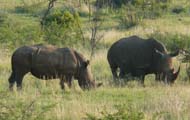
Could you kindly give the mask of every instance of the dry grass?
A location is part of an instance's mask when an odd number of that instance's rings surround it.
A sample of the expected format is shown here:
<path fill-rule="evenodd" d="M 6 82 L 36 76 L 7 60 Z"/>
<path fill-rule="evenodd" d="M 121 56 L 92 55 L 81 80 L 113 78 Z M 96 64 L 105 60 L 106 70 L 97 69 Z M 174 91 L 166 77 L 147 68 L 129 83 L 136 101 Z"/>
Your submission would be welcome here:
<path fill-rule="evenodd" d="M 126 104 L 131 106 L 138 111 L 142 111 L 145 115 L 145 119 L 150 120 L 154 118 L 164 120 L 168 119 L 173 120 L 173 119 L 178 120 L 182 119 L 186 120 L 190 119 L 190 112 L 188 109 L 190 106 L 189 102 L 190 100 L 190 85 L 184 85 L 178 82 L 172 87 L 161 84 L 154 82 L 154 78 L 148 75 L 145 83 L 147 87 L 143 88 L 138 86 L 137 82 L 132 81 L 128 86 L 121 88 L 112 87 L 108 84 L 106 84 L 102 87 L 96 90 L 86 91 L 82 91 L 78 86 L 76 82 L 72 89 L 67 89 L 65 92 L 61 91 L 59 84 L 59 80 L 46 81 L 42 81 L 31 76 L 32 75 L 27 75 L 24 79 L 23 89 L 22 92 L 16 92 L 11 93 L 7 91 L 8 87 L 8 83 L 7 80 L 9 76 L 10 72 L 10 52 L 2 52 L 5 50 L 1 50 L 1 55 L 0 64 L 2 66 L 1 71 L 4 70 L 0 76 L 0 92 L 4 92 L 9 96 L 6 98 L 0 98 L 0 102 L 4 102 L 4 104 L 8 105 L 10 104 L 14 106 L 20 103 L 29 104 L 32 100 L 36 101 L 34 109 L 38 110 L 49 104 L 53 104 L 54 106 L 46 112 L 44 113 L 46 117 L 43 119 L 53 118 L 58 120 L 65 119 L 73 119 L 77 120 L 86 117 L 86 113 L 90 113 L 100 117 L 102 111 L 106 111 L 110 113 L 116 112 L 115 105 L 119 105 Z M 91 63 L 92 70 L 95 78 L 105 82 L 110 80 L 107 79 L 111 79 L 111 73 L 105 57 L 107 51 L 106 49 L 97 52 L 94 58 Z M 181 77 L 177 80 L 181 82 Z M 182 71 L 184 70 L 182 67 Z"/>

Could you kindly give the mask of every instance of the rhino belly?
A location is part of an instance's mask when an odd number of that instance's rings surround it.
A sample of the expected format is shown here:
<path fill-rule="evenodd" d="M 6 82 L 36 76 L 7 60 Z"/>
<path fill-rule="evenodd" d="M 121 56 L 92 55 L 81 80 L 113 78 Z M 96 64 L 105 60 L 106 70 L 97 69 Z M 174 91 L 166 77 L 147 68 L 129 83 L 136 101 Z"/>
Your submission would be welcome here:
<path fill-rule="evenodd" d="M 45 79 L 46 80 L 51 79 L 55 79 L 60 77 L 61 76 L 59 72 L 55 69 L 46 67 L 44 67 L 38 68 L 40 67 L 31 69 L 31 74 L 36 77 L 40 79 Z"/>

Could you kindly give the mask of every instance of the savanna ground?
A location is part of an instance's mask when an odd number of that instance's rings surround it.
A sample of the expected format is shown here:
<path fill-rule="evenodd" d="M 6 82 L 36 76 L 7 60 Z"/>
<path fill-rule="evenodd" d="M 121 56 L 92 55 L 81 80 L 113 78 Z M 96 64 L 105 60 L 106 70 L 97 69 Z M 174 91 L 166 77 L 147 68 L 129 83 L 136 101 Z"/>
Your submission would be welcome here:
<path fill-rule="evenodd" d="M 46 119 L 51 120 L 89 119 L 94 120 L 99 119 L 114 120 L 125 119 L 134 120 L 145 119 L 150 120 L 154 119 L 169 120 L 190 120 L 190 84 L 185 71 L 186 64 L 181 62 L 178 56 L 174 61 L 174 65 L 176 69 L 180 64 L 182 68 L 179 77 L 173 86 L 167 86 L 162 83 L 155 82 L 154 75 L 147 75 L 145 82 L 146 87 L 140 87 L 137 81 L 130 81 L 126 86 L 118 87 L 112 85 L 112 77 L 110 69 L 106 59 L 107 51 L 111 44 L 120 38 L 132 35 L 137 35 L 145 38 L 149 37 L 153 37 L 161 41 L 165 44 L 169 51 L 171 51 L 177 47 L 188 49 L 190 44 L 190 4 L 188 0 L 170 0 L 168 10 L 165 14 L 162 10 L 160 16 L 153 18 L 146 18 L 138 20 L 135 26 L 128 28 L 122 27 L 126 24 L 121 23 L 122 10 L 123 8 L 115 10 L 103 9 L 104 21 L 101 26 L 100 33 L 103 33 L 103 37 L 99 43 L 96 49 L 95 55 L 92 57 L 90 65 L 93 76 L 97 82 L 104 82 L 103 86 L 95 90 L 83 91 L 79 88 L 75 80 L 72 89 L 61 90 L 59 84 L 59 80 L 45 81 L 40 80 L 34 77 L 29 74 L 25 76 L 23 83 L 23 90 L 19 92 L 15 91 L 11 93 L 8 89 L 8 79 L 11 72 L 11 66 L 10 61 L 12 52 L 18 47 L 24 45 L 42 43 L 51 43 L 61 47 L 68 46 L 72 47 L 84 54 L 85 58 L 90 58 L 90 48 L 88 42 L 85 46 L 78 44 L 78 41 L 65 42 L 64 41 L 55 41 L 61 37 L 67 39 L 68 36 L 53 36 L 54 32 L 50 31 L 50 35 L 41 31 L 40 24 L 40 16 L 47 7 L 48 0 L 0 0 L 0 41 L 1 45 L 0 52 L 0 120 L 42 120 Z M 82 28 L 85 37 L 88 38 L 90 34 L 88 27 L 88 8 L 84 3 L 77 9 L 79 9 Z M 58 0 L 56 7 L 60 10 L 63 6 L 75 6 L 75 1 Z M 181 13 L 176 14 L 171 11 L 175 8 L 183 8 Z M 70 39 L 78 39 L 78 37 L 73 37 Z M 66 34 L 69 32 L 64 32 L 61 34 Z"/>

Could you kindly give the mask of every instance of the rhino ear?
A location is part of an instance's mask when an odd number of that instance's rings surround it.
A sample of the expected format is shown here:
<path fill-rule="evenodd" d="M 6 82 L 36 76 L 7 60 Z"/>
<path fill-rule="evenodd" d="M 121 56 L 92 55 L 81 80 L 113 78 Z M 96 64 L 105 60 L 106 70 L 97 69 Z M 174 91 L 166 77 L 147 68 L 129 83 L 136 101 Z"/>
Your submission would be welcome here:
<path fill-rule="evenodd" d="M 90 61 L 88 60 L 84 62 L 83 65 L 85 68 L 89 65 Z"/>

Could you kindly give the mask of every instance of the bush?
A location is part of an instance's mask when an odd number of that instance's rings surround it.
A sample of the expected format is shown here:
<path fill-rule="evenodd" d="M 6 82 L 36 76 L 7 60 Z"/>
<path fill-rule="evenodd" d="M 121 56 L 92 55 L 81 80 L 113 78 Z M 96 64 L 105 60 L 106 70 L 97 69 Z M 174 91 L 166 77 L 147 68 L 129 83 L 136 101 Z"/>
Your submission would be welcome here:
<path fill-rule="evenodd" d="M 134 7 L 130 5 L 131 6 L 123 7 L 120 13 L 121 14 L 119 18 L 119 26 L 120 24 L 119 28 L 123 29 L 127 29 L 132 27 L 136 25 L 140 22 L 141 19 L 139 15 L 136 11 L 134 11 L 135 8 Z"/>
<path fill-rule="evenodd" d="M 172 12 L 178 14 L 186 12 L 186 9 L 184 7 L 180 6 L 175 6 L 172 10 Z"/>
<path fill-rule="evenodd" d="M 55 10 L 49 15 L 47 17 L 44 21 L 45 27 L 44 31 L 45 35 L 45 40 L 52 44 L 56 44 L 71 45 L 78 44 L 82 38 L 81 37 L 79 28 L 80 24 L 79 16 L 77 12 L 73 12 L 73 13 L 68 10 Z"/>

